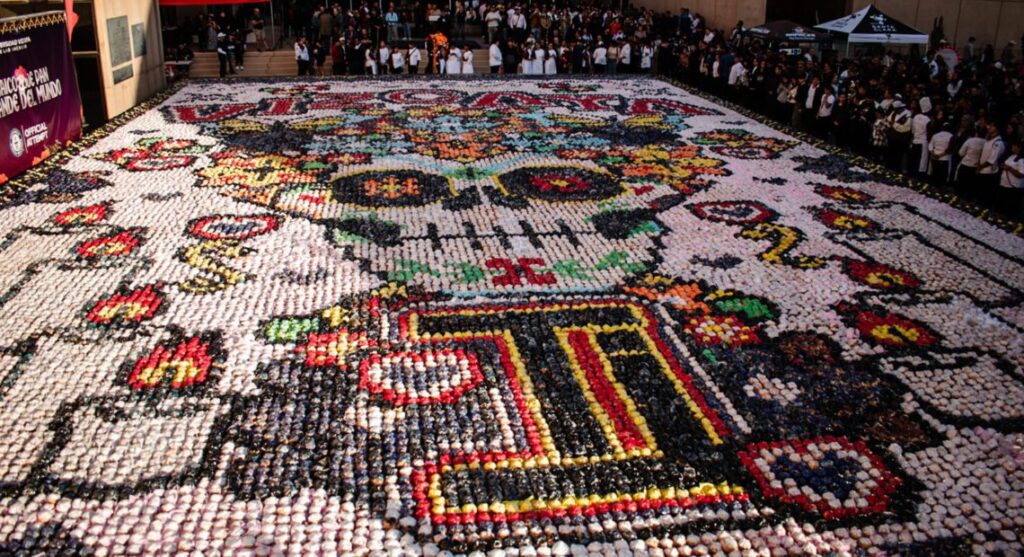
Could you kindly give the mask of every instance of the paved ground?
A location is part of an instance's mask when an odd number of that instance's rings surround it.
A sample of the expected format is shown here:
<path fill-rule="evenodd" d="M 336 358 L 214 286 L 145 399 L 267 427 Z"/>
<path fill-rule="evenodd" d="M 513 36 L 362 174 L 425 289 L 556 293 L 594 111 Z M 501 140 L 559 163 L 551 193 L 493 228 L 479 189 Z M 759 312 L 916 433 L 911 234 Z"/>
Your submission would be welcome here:
<path fill-rule="evenodd" d="M 773 551 L 849 553 L 868 548 L 908 554 L 1019 553 L 1024 480 L 1022 355 L 1024 240 L 805 143 L 658 80 L 266 81 L 191 84 L 83 149 L 7 204 L 0 220 L 0 553 L 193 554 L 462 553 L 497 548 L 518 555 L 576 552 Z"/>

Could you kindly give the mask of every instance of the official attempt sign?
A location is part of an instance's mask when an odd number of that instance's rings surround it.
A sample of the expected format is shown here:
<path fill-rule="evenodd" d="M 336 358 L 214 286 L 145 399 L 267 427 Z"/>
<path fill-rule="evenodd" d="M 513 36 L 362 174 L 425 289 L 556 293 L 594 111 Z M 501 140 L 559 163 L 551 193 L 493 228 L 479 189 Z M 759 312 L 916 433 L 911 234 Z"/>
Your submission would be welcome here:
<path fill-rule="evenodd" d="M 48 12 L 41 14 L 0 20 L 0 184 L 46 158 L 54 149 L 80 137 L 82 129 L 81 105 L 63 12 Z"/>

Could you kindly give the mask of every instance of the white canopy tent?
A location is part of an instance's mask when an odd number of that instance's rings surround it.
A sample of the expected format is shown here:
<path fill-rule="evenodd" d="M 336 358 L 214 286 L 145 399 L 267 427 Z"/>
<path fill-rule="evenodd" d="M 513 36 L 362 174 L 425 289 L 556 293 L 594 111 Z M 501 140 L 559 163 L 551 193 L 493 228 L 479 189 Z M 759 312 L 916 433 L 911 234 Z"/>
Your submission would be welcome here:
<path fill-rule="evenodd" d="M 896 44 L 900 45 L 923 44 L 928 44 L 929 36 L 883 13 L 872 4 L 858 11 L 844 17 L 815 26 L 818 29 L 846 35 L 847 39 L 847 52 L 850 44 Z"/>

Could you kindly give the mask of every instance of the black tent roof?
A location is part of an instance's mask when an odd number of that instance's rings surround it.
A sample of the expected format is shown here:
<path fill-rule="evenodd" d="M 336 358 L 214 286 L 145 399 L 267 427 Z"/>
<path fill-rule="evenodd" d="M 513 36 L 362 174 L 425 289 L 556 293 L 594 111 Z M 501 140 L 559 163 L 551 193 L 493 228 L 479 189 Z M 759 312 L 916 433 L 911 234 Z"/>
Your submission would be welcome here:
<path fill-rule="evenodd" d="M 830 40 L 827 34 L 816 31 L 811 27 L 801 25 L 789 20 L 779 20 L 766 23 L 746 30 L 746 36 L 761 38 L 773 42 L 815 43 L 826 42 Z"/>
<path fill-rule="evenodd" d="M 847 35 L 849 43 L 916 44 L 926 44 L 929 36 L 883 13 L 872 4 L 862 9 L 847 16 L 818 25 L 816 29 L 835 32 Z"/>

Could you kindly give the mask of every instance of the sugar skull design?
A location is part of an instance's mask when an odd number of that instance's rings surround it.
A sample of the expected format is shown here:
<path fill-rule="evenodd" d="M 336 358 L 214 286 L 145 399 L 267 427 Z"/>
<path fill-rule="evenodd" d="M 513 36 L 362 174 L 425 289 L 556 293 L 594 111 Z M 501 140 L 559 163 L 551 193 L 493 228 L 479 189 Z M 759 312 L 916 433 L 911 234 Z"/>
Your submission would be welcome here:
<path fill-rule="evenodd" d="M 639 271 L 657 268 L 661 236 L 666 229 L 657 216 L 728 173 L 724 161 L 679 139 L 689 117 L 714 114 L 715 110 L 667 100 L 626 98 L 609 95 L 557 95 L 498 92 L 469 94 L 456 90 L 404 89 L 378 95 L 318 95 L 272 100 L 274 122 L 259 111 L 242 116 L 225 108 L 172 106 L 165 112 L 173 119 L 195 123 L 231 147 L 212 155 L 212 165 L 200 170 L 201 186 L 323 224 L 330 241 L 345 248 L 383 279 L 419 284 L 430 290 L 491 292 L 510 287 L 531 286 L 541 290 L 612 285 Z M 280 149 L 293 150 L 299 156 L 281 156 Z"/>
<path fill-rule="evenodd" d="M 0 553 L 465 554 L 678 551 L 847 554 L 867 547 L 890 553 L 1019 552 L 1022 414 L 1024 403 L 1024 251 L 1021 241 L 936 201 L 879 181 L 877 174 L 655 79 L 296 82 L 193 83 L 101 139 L 12 199 L 0 228 L 0 416 L 0 517 Z"/>

